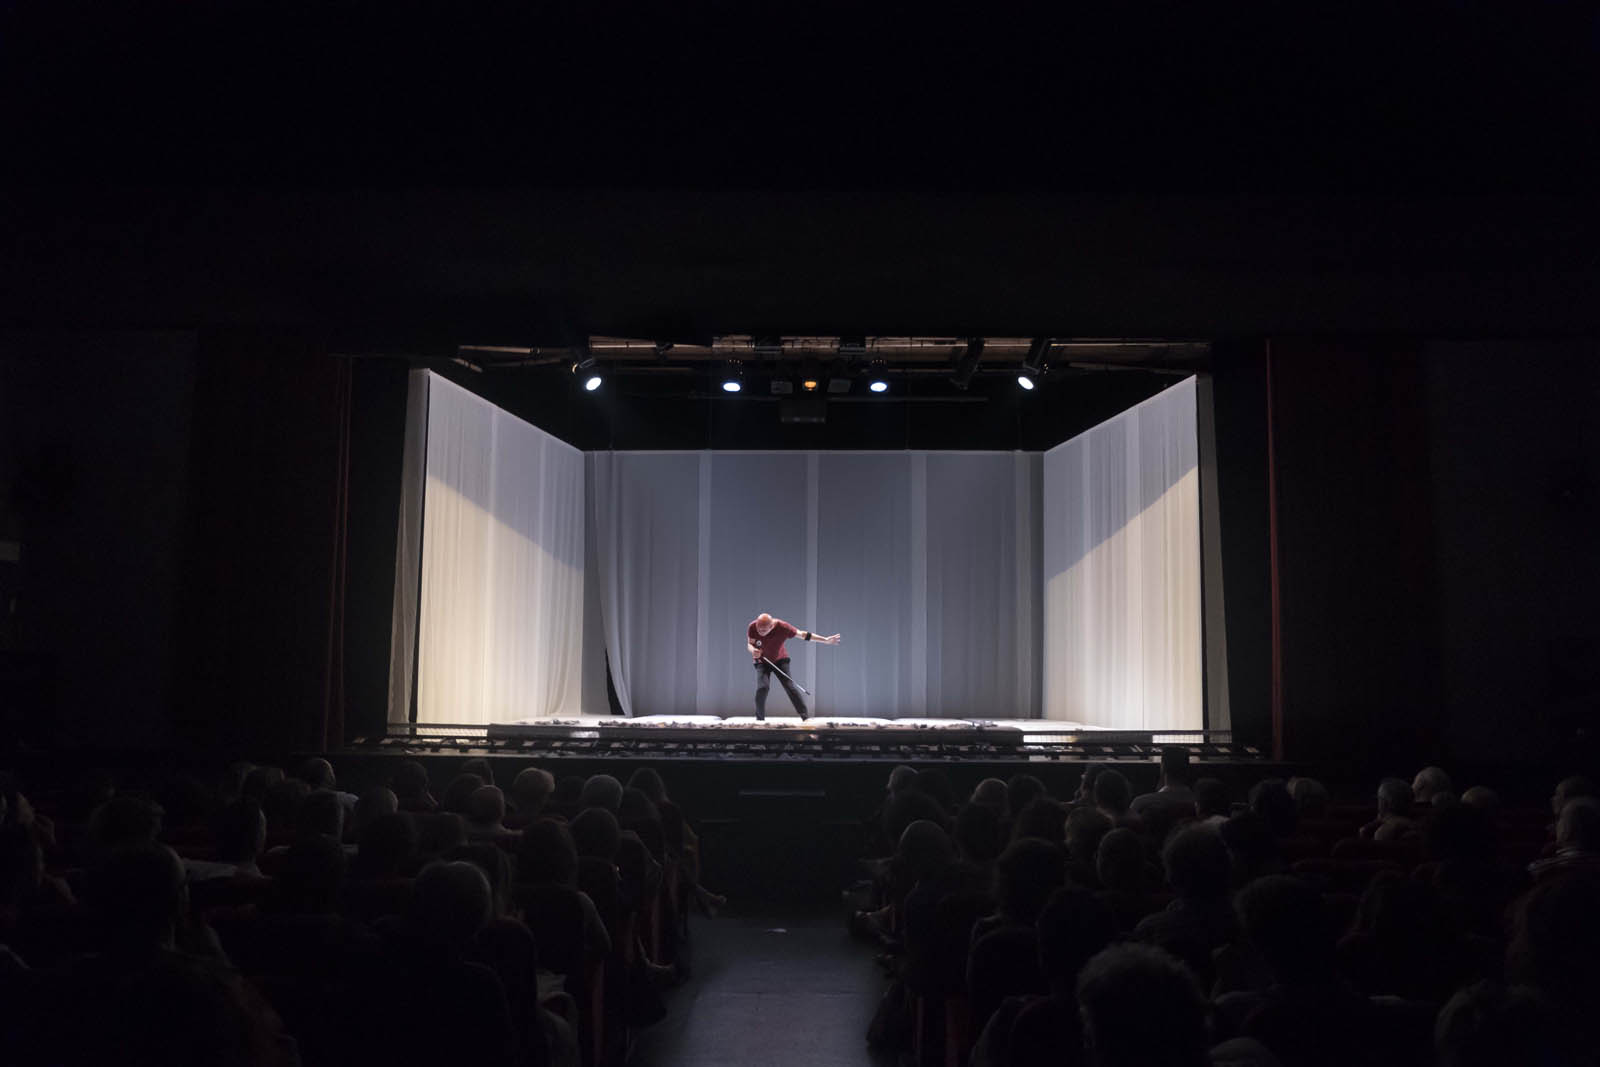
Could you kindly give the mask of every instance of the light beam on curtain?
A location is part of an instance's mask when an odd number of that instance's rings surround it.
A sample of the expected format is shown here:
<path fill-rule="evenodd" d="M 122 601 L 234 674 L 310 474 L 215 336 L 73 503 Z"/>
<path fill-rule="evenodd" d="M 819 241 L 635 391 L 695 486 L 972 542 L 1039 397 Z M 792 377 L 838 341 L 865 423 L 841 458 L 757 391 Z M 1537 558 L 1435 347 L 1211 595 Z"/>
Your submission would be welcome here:
<path fill-rule="evenodd" d="M 1126 729 L 1197 729 L 1203 727 L 1201 589 L 1195 380 L 1191 378 L 1047 452 L 1044 457 L 1044 717 Z"/>
<path fill-rule="evenodd" d="M 444 379 L 432 375 L 428 401 L 418 649 L 417 718 L 419 722 L 483 723 L 580 713 L 584 556 L 584 466 L 581 452 Z"/>

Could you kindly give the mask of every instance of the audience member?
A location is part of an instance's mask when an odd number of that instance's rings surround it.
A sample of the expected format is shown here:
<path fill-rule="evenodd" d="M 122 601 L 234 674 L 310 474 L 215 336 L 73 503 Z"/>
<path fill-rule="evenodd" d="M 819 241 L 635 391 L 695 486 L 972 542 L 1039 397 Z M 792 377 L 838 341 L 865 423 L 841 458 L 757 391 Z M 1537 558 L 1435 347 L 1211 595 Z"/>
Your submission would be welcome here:
<path fill-rule="evenodd" d="M 1036 798 L 1047 795 L 1047 790 L 1042 781 L 1032 774 L 1019 773 L 1012 776 L 1006 783 L 1008 815 L 1014 818 L 1030 803 Z"/>
<path fill-rule="evenodd" d="M 1257 783 L 1249 790 L 1249 809 L 1261 817 L 1272 836 L 1280 841 L 1293 835 L 1298 823 L 1299 811 L 1286 783 L 1280 778 L 1268 778 Z"/>
<path fill-rule="evenodd" d="M 1087 1063 L 1097 1067 L 1203 1067 L 1207 1062 L 1207 1039 L 1204 1002 L 1192 976 L 1174 959 L 1156 948 L 1140 945 L 1120 945 L 1104 949 L 1086 963 L 1078 979 L 1077 996 L 1083 1024 Z"/>
<path fill-rule="evenodd" d="M 359 795 L 345 829 L 347 842 L 358 840 L 365 826 L 375 819 L 383 816 L 395 814 L 400 810 L 398 798 L 394 792 L 387 787 L 377 786 L 364 791 Z"/>
<path fill-rule="evenodd" d="M 1084 768 L 1071 802 L 1076 806 L 1091 806 L 1095 803 L 1094 796 L 1094 786 L 1100 774 L 1104 773 L 1106 767 L 1101 764 L 1089 764 Z"/>
<path fill-rule="evenodd" d="M 1493 820 L 1499 813 L 1502 805 L 1499 795 L 1493 790 L 1487 787 L 1479 785 L 1470 787 L 1462 793 L 1461 800 L 1462 804 L 1484 811 Z"/>
<path fill-rule="evenodd" d="M 1006 813 L 1008 790 L 1005 782 L 997 778 L 986 778 L 979 782 L 971 794 L 970 803 L 980 804 L 990 808 L 1003 818 Z"/>
<path fill-rule="evenodd" d="M 488 759 L 479 757 L 469 759 L 463 764 L 461 773 L 475 775 L 481 779 L 484 784 L 494 786 L 495 782 L 492 765 Z"/>
<path fill-rule="evenodd" d="M 588 778 L 584 783 L 579 799 L 581 808 L 601 808 L 615 814 L 620 807 L 623 791 L 622 785 L 615 777 L 605 774 L 597 774 Z"/>
<path fill-rule="evenodd" d="M 1504 1067 L 1511 1064 L 1559 1064 L 1576 1062 L 1570 1048 L 1564 1048 L 1546 1005 L 1533 990 L 1483 981 L 1459 990 L 1439 1013 L 1434 1033 L 1438 1067 Z"/>
<path fill-rule="evenodd" d="M 1229 896 L 1231 873 L 1228 853 L 1218 833 L 1200 828 L 1180 830 L 1169 839 L 1163 851 L 1163 862 L 1168 884 L 1176 895 L 1167 908 L 1144 917 L 1133 930 L 1135 939 L 1151 944 L 1181 959 L 1208 989 L 1213 977 L 1212 954 L 1236 938 L 1237 928 Z"/>
<path fill-rule="evenodd" d="M 1196 798 L 1191 786 L 1191 769 L 1188 749 L 1182 746 L 1170 745 L 1162 747 L 1160 757 L 1160 774 L 1156 791 L 1139 795 L 1132 800 L 1129 809 L 1132 814 L 1142 817 L 1159 807 L 1173 807 L 1185 814 L 1193 816 Z"/>
<path fill-rule="evenodd" d="M 1376 1012 L 1365 998 L 1345 989 L 1337 977 L 1332 930 L 1317 892 L 1301 880 L 1284 876 L 1268 876 L 1252 883 L 1239 892 L 1235 904 L 1245 939 L 1264 965 L 1271 984 L 1256 993 L 1228 993 L 1218 999 L 1217 1012 L 1225 1031 L 1236 1024 L 1242 1035 L 1260 1040 L 1284 1065 L 1371 1063 L 1381 1030 Z"/>
<path fill-rule="evenodd" d="M 1540 880 L 1575 869 L 1600 870 L 1600 800 L 1581 796 L 1568 801 L 1561 811 L 1556 828 L 1556 849 L 1553 856 L 1534 862 L 1529 869 L 1534 878 Z"/>
<path fill-rule="evenodd" d="M 1457 798 L 1449 775 L 1443 768 L 1436 766 L 1426 766 L 1416 774 L 1411 784 L 1414 803 L 1425 808 L 1454 802 Z"/>
<path fill-rule="evenodd" d="M 416 816 L 417 836 L 417 853 L 420 859 L 427 860 L 435 859 L 467 842 L 464 818 L 455 812 L 439 811 L 431 814 Z"/>
<path fill-rule="evenodd" d="M 188 881 L 197 882 L 220 878 L 247 877 L 261 877 L 258 862 L 265 847 L 266 835 L 266 818 L 257 803 L 240 799 L 225 806 L 216 818 L 214 830 L 215 849 L 213 860 L 183 859 Z"/>
<path fill-rule="evenodd" d="M 996 861 L 994 886 L 995 912 L 976 923 L 973 932 L 974 942 L 991 931 L 1006 926 L 1032 927 L 1044 905 L 1054 891 L 1063 886 L 1065 877 L 1065 856 L 1061 846 L 1036 838 L 1028 837 L 1011 843 Z"/>
<path fill-rule="evenodd" d="M 1103 838 L 1115 828 L 1110 818 L 1093 806 L 1077 806 L 1068 813 L 1064 829 L 1067 854 L 1067 874 L 1072 883 L 1080 887 L 1093 890 L 1103 888 L 1096 869 L 1099 848 Z"/>
<path fill-rule="evenodd" d="M 399 764 L 390 780 L 390 786 L 397 798 L 400 811 L 419 814 L 435 812 L 438 808 L 438 803 L 429 791 L 429 777 L 425 766 L 417 761 L 407 760 Z"/>
<path fill-rule="evenodd" d="M 1094 788 L 1094 802 L 1096 807 L 1110 818 L 1116 826 L 1138 828 L 1138 821 L 1130 814 L 1131 790 L 1128 781 L 1119 771 L 1107 768 L 1096 777 Z"/>
<path fill-rule="evenodd" d="M 1560 1039 L 1565 1047 L 1591 1062 L 1595 1048 L 1600 1048 L 1600 961 L 1600 909 L 1594 905 L 1600 898 L 1600 871 L 1578 868 L 1540 881 L 1514 908 L 1511 936 L 1506 955 L 1507 978 L 1516 983 L 1533 987 L 1550 1007 L 1552 1020 L 1560 1026 Z"/>
<path fill-rule="evenodd" d="M 521 771 L 513 781 L 511 796 L 515 811 L 506 821 L 506 825 L 520 830 L 540 817 L 555 787 L 555 780 L 549 771 L 536 767 L 528 767 Z"/>
<path fill-rule="evenodd" d="M 336 842 L 342 841 L 345 811 L 345 807 L 339 794 L 326 790 L 319 790 L 311 793 L 302 800 L 295 814 L 294 827 L 296 837 L 321 836 Z"/>
<path fill-rule="evenodd" d="M 1558 782 L 1552 795 L 1550 805 L 1552 815 L 1559 817 L 1568 801 L 1581 797 L 1596 797 L 1596 790 L 1594 784 L 1590 778 L 1581 775 L 1567 777 Z"/>
<path fill-rule="evenodd" d="M 1317 779 L 1297 775 L 1288 780 L 1287 787 L 1296 807 L 1298 817 L 1302 820 L 1318 821 L 1326 819 L 1331 798 L 1325 785 Z"/>
<path fill-rule="evenodd" d="M 994 1012 L 974 1046 L 971 1067 L 1036 1067 L 1083 1063 L 1083 1032 L 1076 999 L 1077 980 L 1086 962 L 1117 939 L 1119 933 L 1115 917 L 1091 892 L 1073 888 L 1056 890 L 1040 914 L 1036 924 L 1039 966 L 1049 992 L 1043 995 L 1006 998 Z"/>
<path fill-rule="evenodd" d="M 440 799 L 439 810 L 465 817 L 469 814 L 470 797 L 476 790 L 486 784 L 480 775 L 472 773 L 461 773 L 451 780 Z"/>
<path fill-rule="evenodd" d="M 467 808 L 466 833 L 469 841 L 486 841 L 491 843 L 513 837 L 515 833 L 504 825 L 506 807 L 504 795 L 498 787 L 491 785 L 484 785 L 475 790 L 468 800 Z"/>
<path fill-rule="evenodd" d="M 1410 785 L 1403 780 L 1395 778 L 1386 778 L 1380 783 L 1377 794 L 1377 815 L 1374 820 L 1361 827 L 1359 836 L 1378 841 L 1397 841 L 1417 833 L 1418 827 L 1412 816 L 1414 797 Z"/>
<path fill-rule="evenodd" d="M 1016 816 L 1012 825 L 1011 841 L 1018 841 L 1024 838 L 1037 838 L 1058 846 L 1063 845 L 1067 810 L 1064 805 L 1047 796 L 1040 796 L 1029 802 Z"/>

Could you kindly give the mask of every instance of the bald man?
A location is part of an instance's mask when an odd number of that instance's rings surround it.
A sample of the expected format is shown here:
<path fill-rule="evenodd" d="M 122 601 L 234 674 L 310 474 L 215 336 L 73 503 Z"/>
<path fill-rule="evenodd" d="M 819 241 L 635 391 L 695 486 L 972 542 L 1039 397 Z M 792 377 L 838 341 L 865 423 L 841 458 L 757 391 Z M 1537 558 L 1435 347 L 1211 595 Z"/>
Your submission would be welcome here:
<path fill-rule="evenodd" d="M 839 634 L 824 637 L 796 627 L 767 613 L 762 613 L 752 620 L 747 629 L 747 650 L 751 653 L 758 678 L 755 701 L 757 719 L 764 721 L 766 700 L 775 666 L 780 673 L 779 680 L 803 722 L 810 717 L 800 692 L 789 676 L 790 660 L 785 647 L 787 638 L 798 637 L 805 641 L 837 646 L 840 640 Z"/>

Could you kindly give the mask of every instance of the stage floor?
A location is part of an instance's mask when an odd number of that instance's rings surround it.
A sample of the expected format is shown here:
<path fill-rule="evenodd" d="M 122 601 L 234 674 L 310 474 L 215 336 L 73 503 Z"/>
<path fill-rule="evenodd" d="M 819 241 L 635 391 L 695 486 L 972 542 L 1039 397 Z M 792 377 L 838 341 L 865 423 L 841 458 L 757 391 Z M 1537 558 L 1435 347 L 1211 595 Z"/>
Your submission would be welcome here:
<path fill-rule="evenodd" d="M 1060 720 L 1036 720 L 936 718 L 879 718 L 852 716 L 813 716 L 805 722 L 790 713 L 759 720 L 752 715 L 722 717 L 711 715 L 665 715 L 632 717 L 606 716 L 526 719 L 490 724 L 489 728 L 509 726 L 526 727 L 559 727 L 583 729 L 621 729 L 664 728 L 801 730 L 806 731 L 830 730 L 867 731 L 902 730 L 1002 730 L 1044 735 L 1068 735 L 1113 729 Z"/>

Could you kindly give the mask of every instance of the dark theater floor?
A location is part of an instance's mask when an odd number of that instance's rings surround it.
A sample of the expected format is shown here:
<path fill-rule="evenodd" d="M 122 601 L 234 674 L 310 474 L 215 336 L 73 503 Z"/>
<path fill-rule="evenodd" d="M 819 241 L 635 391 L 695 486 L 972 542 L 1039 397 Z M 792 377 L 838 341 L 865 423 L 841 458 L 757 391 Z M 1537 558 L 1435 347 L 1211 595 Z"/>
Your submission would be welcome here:
<path fill-rule="evenodd" d="M 874 1008 L 886 984 L 869 945 L 850 939 L 840 914 L 804 915 L 774 909 L 692 919 L 692 977 L 669 998 L 669 1016 L 642 1032 L 629 1062 L 648 1067 L 746 1065 L 777 1067 L 893 1063 L 893 1057 L 873 1056 L 864 1039 Z"/>

